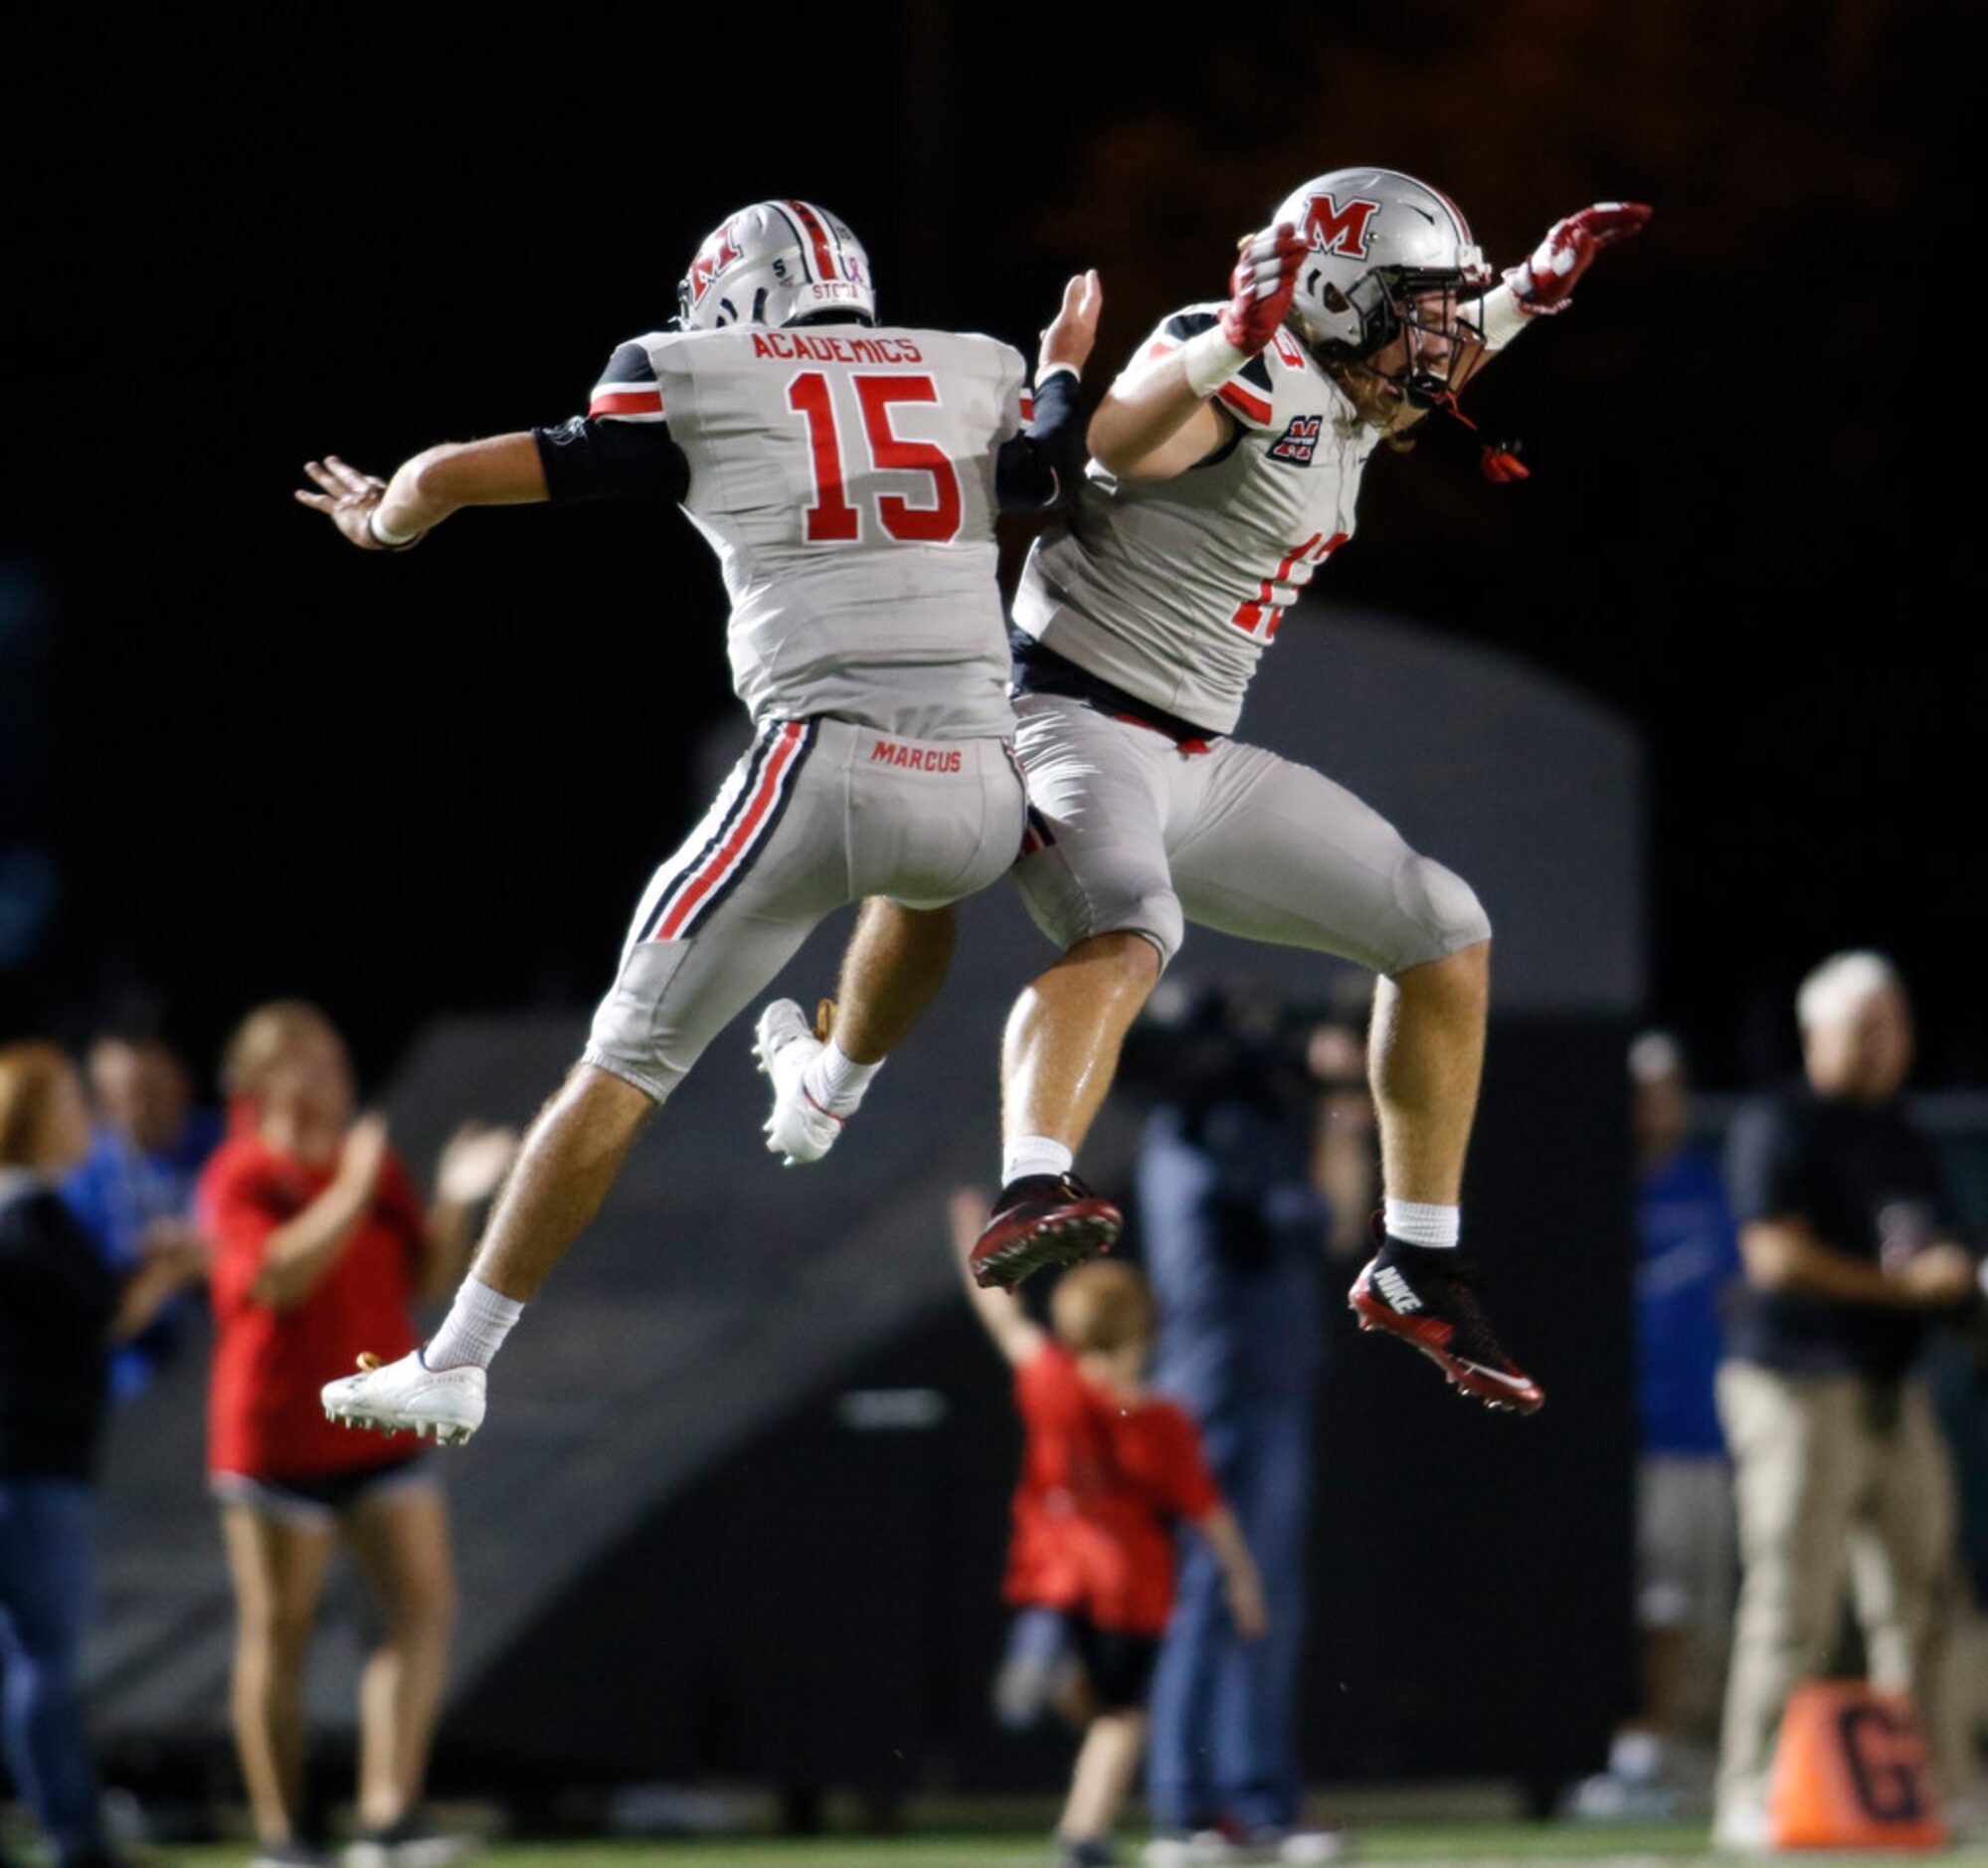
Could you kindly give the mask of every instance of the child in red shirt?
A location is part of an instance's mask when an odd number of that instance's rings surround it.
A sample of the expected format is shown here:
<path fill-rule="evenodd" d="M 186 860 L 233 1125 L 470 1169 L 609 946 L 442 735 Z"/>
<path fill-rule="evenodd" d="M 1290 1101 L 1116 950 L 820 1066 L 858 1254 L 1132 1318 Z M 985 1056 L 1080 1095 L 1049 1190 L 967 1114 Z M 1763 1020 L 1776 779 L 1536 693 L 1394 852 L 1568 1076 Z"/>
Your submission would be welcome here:
<path fill-rule="evenodd" d="M 963 1191 L 951 1203 L 953 1243 L 967 1293 L 992 1339 L 1015 1370 L 1015 1392 L 1026 1434 L 1004 1592 L 1008 1604 L 1027 1613 L 1056 1615 L 1080 1663 L 1080 1680 L 1067 1710 L 1085 1732 L 1058 1835 L 1066 1868 L 1090 1868 L 1113 1861 L 1110 1834 L 1146 1742 L 1145 1700 L 1175 1594 L 1175 1525 L 1184 1519 L 1208 1540 L 1225 1575 L 1230 1611 L 1245 1638 L 1259 1638 L 1266 1626 L 1260 1582 L 1246 1545 L 1205 1465 L 1197 1429 L 1181 1408 L 1143 1390 L 1142 1374 L 1158 1329 L 1154 1301 L 1141 1273 L 1122 1263 L 1090 1262 L 1068 1271 L 1050 1294 L 1052 1333 L 1033 1323 L 1014 1294 L 976 1285 L 967 1262 L 986 1222 L 986 1199 Z"/>

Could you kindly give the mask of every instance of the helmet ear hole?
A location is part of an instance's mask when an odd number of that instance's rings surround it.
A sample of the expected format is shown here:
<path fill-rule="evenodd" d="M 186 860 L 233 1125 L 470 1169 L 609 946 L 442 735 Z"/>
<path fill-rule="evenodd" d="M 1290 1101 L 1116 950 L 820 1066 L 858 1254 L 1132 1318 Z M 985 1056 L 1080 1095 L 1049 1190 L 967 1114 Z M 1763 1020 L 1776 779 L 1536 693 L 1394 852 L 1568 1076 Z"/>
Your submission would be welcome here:
<path fill-rule="evenodd" d="M 1317 290 L 1321 300 L 1329 310 L 1342 314 L 1352 309 L 1351 302 L 1337 284 L 1329 281 L 1322 286 L 1317 286 L 1318 274 L 1315 270 L 1307 281 L 1308 285 Z"/>

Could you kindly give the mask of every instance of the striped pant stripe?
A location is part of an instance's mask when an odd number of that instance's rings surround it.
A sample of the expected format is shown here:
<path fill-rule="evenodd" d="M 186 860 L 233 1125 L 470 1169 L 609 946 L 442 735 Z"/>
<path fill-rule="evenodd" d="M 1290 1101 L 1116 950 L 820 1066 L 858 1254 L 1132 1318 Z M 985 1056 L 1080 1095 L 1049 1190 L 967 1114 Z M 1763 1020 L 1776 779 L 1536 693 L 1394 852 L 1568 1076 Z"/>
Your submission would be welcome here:
<path fill-rule="evenodd" d="M 785 811 L 797 775 L 816 732 L 813 721 L 795 721 L 780 725 L 756 748 L 746 782 L 720 826 L 690 865 L 666 888 L 642 933 L 642 939 L 671 940 L 689 938 L 750 868 L 758 851 L 766 845 Z"/>

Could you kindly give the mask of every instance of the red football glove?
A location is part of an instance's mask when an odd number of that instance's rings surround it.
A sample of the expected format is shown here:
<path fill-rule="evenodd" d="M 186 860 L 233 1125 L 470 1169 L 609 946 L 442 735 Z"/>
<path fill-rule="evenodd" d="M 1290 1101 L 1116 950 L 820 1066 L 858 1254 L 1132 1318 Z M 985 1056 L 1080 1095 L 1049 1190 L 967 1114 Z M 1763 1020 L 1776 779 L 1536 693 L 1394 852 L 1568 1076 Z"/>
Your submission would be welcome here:
<path fill-rule="evenodd" d="M 1231 278 L 1232 299 L 1220 312 L 1219 327 L 1229 343 L 1253 357 L 1269 343 L 1289 311 L 1301 263 L 1310 243 L 1286 222 L 1250 238 L 1244 246 Z"/>
<path fill-rule="evenodd" d="M 1556 223 L 1528 260 L 1504 273 L 1504 280 L 1522 310 L 1533 315 L 1554 314 L 1567 306 L 1573 287 L 1603 247 L 1639 233 L 1653 215 L 1650 206 L 1633 203 L 1600 203 L 1584 209 Z"/>

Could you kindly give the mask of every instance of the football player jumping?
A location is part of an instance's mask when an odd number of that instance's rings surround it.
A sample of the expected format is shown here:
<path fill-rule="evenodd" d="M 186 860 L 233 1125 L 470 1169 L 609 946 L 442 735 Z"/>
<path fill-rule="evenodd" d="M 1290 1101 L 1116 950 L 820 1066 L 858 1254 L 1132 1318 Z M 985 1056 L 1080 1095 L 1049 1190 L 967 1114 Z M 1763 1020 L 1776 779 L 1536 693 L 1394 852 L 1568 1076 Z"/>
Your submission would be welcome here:
<path fill-rule="evenodd" d="M 943 979 L 953 949 L 952 905 L 1008 869 L 1024 833 L 1024 791 L 1010 748 L 1009 655 L 995 574 L 995 509 L 1053 505 L 1080 481 L 1084 455 L 1075 394 L 1102 300 L 1095 273 L 1072 280 L 1042 341 L 1033 407 L 1019 353 L 988 337 L 877 325 L 868 257 L 840 219 L 805 201 L 767 201 L 737 212 L 705 242 L 680 285 L 678 328 L 621 345 L 582 415 L 560 426 L 428 450 L 382 482 L 330 457 L 305 468 L 317 490 L 297 492 L 362 550 L 406 550 L 461 507 L 632 496 L 679 501 L 719 554 L 730 599 L 729 648 L 736 687 L 757 734 L 701 823 L 655 873 L 635 910 L 614 986 L 599 1008 L 581 1060 L 535 1120 L 449 1315 L 425 1350 L 324 1386 L 326 1413 L 354 1424 L 465 1441 L 484 1418 L 486 1369 L 518 1315 L 608 1194 L 637 1133 L 721 1028 L 763 990 L 819 920 L 842 904 L 873 897 L 852 942 L 840 1002 L 849 1009 L 817 1060 L 821 1102 L 840 1116 L 854 1109 L 877 1062 L 908 1030 Z"/>
<path fill-rule="evenodd" d="M 1190 306 L 1163 322 L 1106 394 L 1088 429 L 1091 464 L 1073 512 L 1033 548 L 1014 604 L 1017 741 L 1030 789 L 1030 829 L 1017 876 L 1032 915 L 1064 952 L 1013 1007 L 1003 1045 L 1003 1187 L 973 1258 L 981 1282 L 1013 1286 L 1039 1265 L 1082 1258 L 1115 1238 L 1121 1217 L 1072 1175 L 1073 1159 L 1112 1081 L 1122 1038 L 1191 923 L 1349 958 L 1376 972 L 1369 1064 L 1383 1143 L 1383 1236 L 1350 1298 L 1360 1319 L 1427 1353 L 1459 1389 L 1497 1407 L 1533 1412 L 1544 1398 L 1498 1344 L 1459 1249 L 1461 1177 L 1476 1105 L 1487 1017 L 1490 923 L 1472 890 L 1353 795 L 1314 770 L 1232 738 L 1249 680 L 1295 598 L 1355 529 L 1356 493 L 1367 459 L 1454 400 L 1476 368 L 1536 318 L 1558 312 L 1600 249 L 1641 229 L 1651 210 L 1636 204 L 1598 204 L 1557 223 L 1528 260 L 1495 278 L 1457 207 L 1436 189 L 1391 170 L 1348 167 L 1304 183 L 1241 254 L 1228 302 Z M 776 1090 L 816 1040 L 795 1034 Z M 788 1094 L 769 1125 L 777 1141 L 797 1125 Z M 1487 451 L 1494 477 L 1524 471 Z"/>

